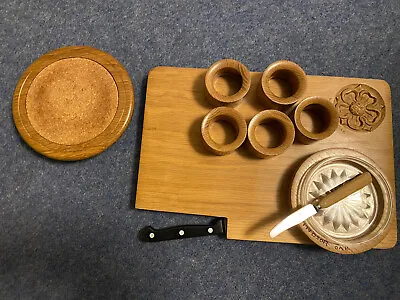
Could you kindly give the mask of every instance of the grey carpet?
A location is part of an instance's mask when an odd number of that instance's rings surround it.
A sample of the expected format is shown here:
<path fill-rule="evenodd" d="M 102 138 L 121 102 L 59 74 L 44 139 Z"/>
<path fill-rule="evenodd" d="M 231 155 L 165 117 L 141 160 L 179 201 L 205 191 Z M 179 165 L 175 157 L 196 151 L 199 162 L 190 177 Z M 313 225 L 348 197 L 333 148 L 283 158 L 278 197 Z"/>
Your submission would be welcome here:
<path fill-rule="evenodd" d="M 398 299 L 400 282 L 400 246 L 390 250 L 375 250 L 356 256 L 337 255 L 312 246 L 235 241 L 210 237 L 156 244 L 145 244 L 138 241 L 136 235 L 139 229 L 148 224 L 159 226 L 190 223 L 207 223 L 211 218 L 134 210 L 129 203 L 134 200 L 145 95 L 146 76 L 151 68 L 160 65 L 191 67 L 206 67 L 220 58 L 230 57 L 240 60 L 251 70 L 261 71 L 270 63 L 279 59 L 290 59 L 300 64 L 308 74 L 386 79 L 392 88 L 395 151 L 399 151 L 400 97 L 400 4 L 399 0 L 370 2 L 364 1 L 148 1 L 13 1 L 0 2 L 0 299 L 121 299 L 224 299 Z M 11 109 L 12 95 L 18 79 L 31 62 L 46 52 L 67 45 L 89 45 L 111 53 L 125 66 L 132 78 L 135 89 L 135 112 L 130 126 L 118 142 L 101 155 L 81 162 L 65 163 L 49 160 L 31 150 L 20 138 L 13 124 Z M 396 167 L 400 159 L 396 155 Z"/>

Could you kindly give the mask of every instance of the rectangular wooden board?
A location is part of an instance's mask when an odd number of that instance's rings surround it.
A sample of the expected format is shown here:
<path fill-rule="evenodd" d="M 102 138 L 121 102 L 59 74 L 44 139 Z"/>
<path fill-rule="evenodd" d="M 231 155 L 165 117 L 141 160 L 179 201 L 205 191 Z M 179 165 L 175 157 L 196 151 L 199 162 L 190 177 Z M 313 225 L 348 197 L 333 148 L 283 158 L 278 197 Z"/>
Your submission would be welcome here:
<path fill-rule="evenodd" d="M 218 156 L 209 153 L 203 146 L 200 129 L 202 119 L 212 108 L 205 99 L 205 91 L 204 80 L 207 69 L 164 67 L 158 67 L 149 71 L 139 172 L 136 201 L 136 208 L 150 210 L 223 217 L 227 217 L 227 238 L 231 239 L 276 242 L 308 244 L 312 243 L 298 227 L 290 229 L 274 239 L 269 238 L 270 229 L 291 211 L 289 193 L 292 179 L 297 169 L 308 156 L 320 150 L 339 147 L 357 150 L 374 160 L 383 171 L 389 181 L 395 198 L 394 164 L 391 97 L 389 85 L 383 80 L 317 76 L 307 76 L 308 86 L 304 96 L 322 96 L 332 101 L 339 90 L 349 84 L 361 83 L 369 85 L 378 91 L 384 99 L 386 107 L 386 117 L 380 126 L 371 133 L 359 133 L 339 126 L 338 130 L 329 138 L 309 145 L 295 143 L 282 155 L 269 159 L 258 159 L 253 157 L 244 146 L 230 155 Z M 257 113 L 265 109 L 256 97 L 255 92 L 262 73 L 252 72 L 252 86 L 244 101 L 236 108 L 248 121 Z M 394 215 L 389 233 L 377 248 L 392 248 L 397 242 L 396 202 L 394 198 Z"/>

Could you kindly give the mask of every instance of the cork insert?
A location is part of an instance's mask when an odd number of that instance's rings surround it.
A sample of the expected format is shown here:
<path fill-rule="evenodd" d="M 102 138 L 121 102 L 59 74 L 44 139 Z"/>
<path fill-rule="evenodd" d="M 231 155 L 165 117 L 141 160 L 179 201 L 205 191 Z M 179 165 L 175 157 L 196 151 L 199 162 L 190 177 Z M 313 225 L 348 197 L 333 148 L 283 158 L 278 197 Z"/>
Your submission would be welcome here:
<path fill-rule="evenodd" d="M 91 60 L 83 58 L 66 58 L 53 63 L 48 66 L 39 73 L 33 81 L 27 93 L 26 103 L 27 115 L 34 129 L 43 137 L 52 142 L 65 145 L 71 145 L 83 143 L 94 138 L 103 132 L 114 118 L 118 105 L 118 89 L 112 76 L 103 66 Z"/>

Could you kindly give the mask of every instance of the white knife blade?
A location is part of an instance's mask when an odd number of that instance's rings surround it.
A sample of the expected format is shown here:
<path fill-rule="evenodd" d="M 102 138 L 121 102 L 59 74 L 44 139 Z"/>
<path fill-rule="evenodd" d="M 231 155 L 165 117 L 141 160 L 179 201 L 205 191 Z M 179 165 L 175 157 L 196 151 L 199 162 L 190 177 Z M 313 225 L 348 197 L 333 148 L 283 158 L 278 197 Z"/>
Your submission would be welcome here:
<path fill-rule="evenodd" d="M 275 237 L 284 231 L 296 225 L 297 225 L 310 217 L 314 215 L 318 212 L 317 208 L 312 204 L 308 204 L 291 214 L 283 220 L 272 229 L 270 233 L 271 238 Z"/>
<path fill-rule="evenodd" d="M 368 172 L 364 172 L 343 183 L 329 192 L 329 193 L 315 201 L 315 205 L 313 204 L 309 204 L 305 206 L 293 213 L 287 217 L 272 229 L 270 233 L 271 238 L 275 237 L 284 231 L 302 222 L 317 213 L 319 209 L 328 207 L 340 201 L 353 194 L 365 186 L 372 183 L 372 175 Z"/>

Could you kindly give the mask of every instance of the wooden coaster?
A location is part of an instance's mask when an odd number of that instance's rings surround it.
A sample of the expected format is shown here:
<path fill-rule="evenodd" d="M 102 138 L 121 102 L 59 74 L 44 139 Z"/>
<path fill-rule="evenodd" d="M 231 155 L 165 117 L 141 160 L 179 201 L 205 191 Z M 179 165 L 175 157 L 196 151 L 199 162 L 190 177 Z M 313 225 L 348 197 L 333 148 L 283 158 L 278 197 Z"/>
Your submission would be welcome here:
<path fill-rule="evenodd" d="M 128 74 L 121 64 L 109 54 L 93 48 L 84 46 L 71 46 L 52 51 L 44 55 L 31 64 L 23 74 L 16 87 L 13 100 L 13 117 L 17 130 L 28 145 L 38 152 L 48 157 L 59 160 L 79 160 L 91 157 L 102 152 L 112 145 L 122 134 L 129 124 L 133 113 L 134 97 L 133 88 Z"/>

